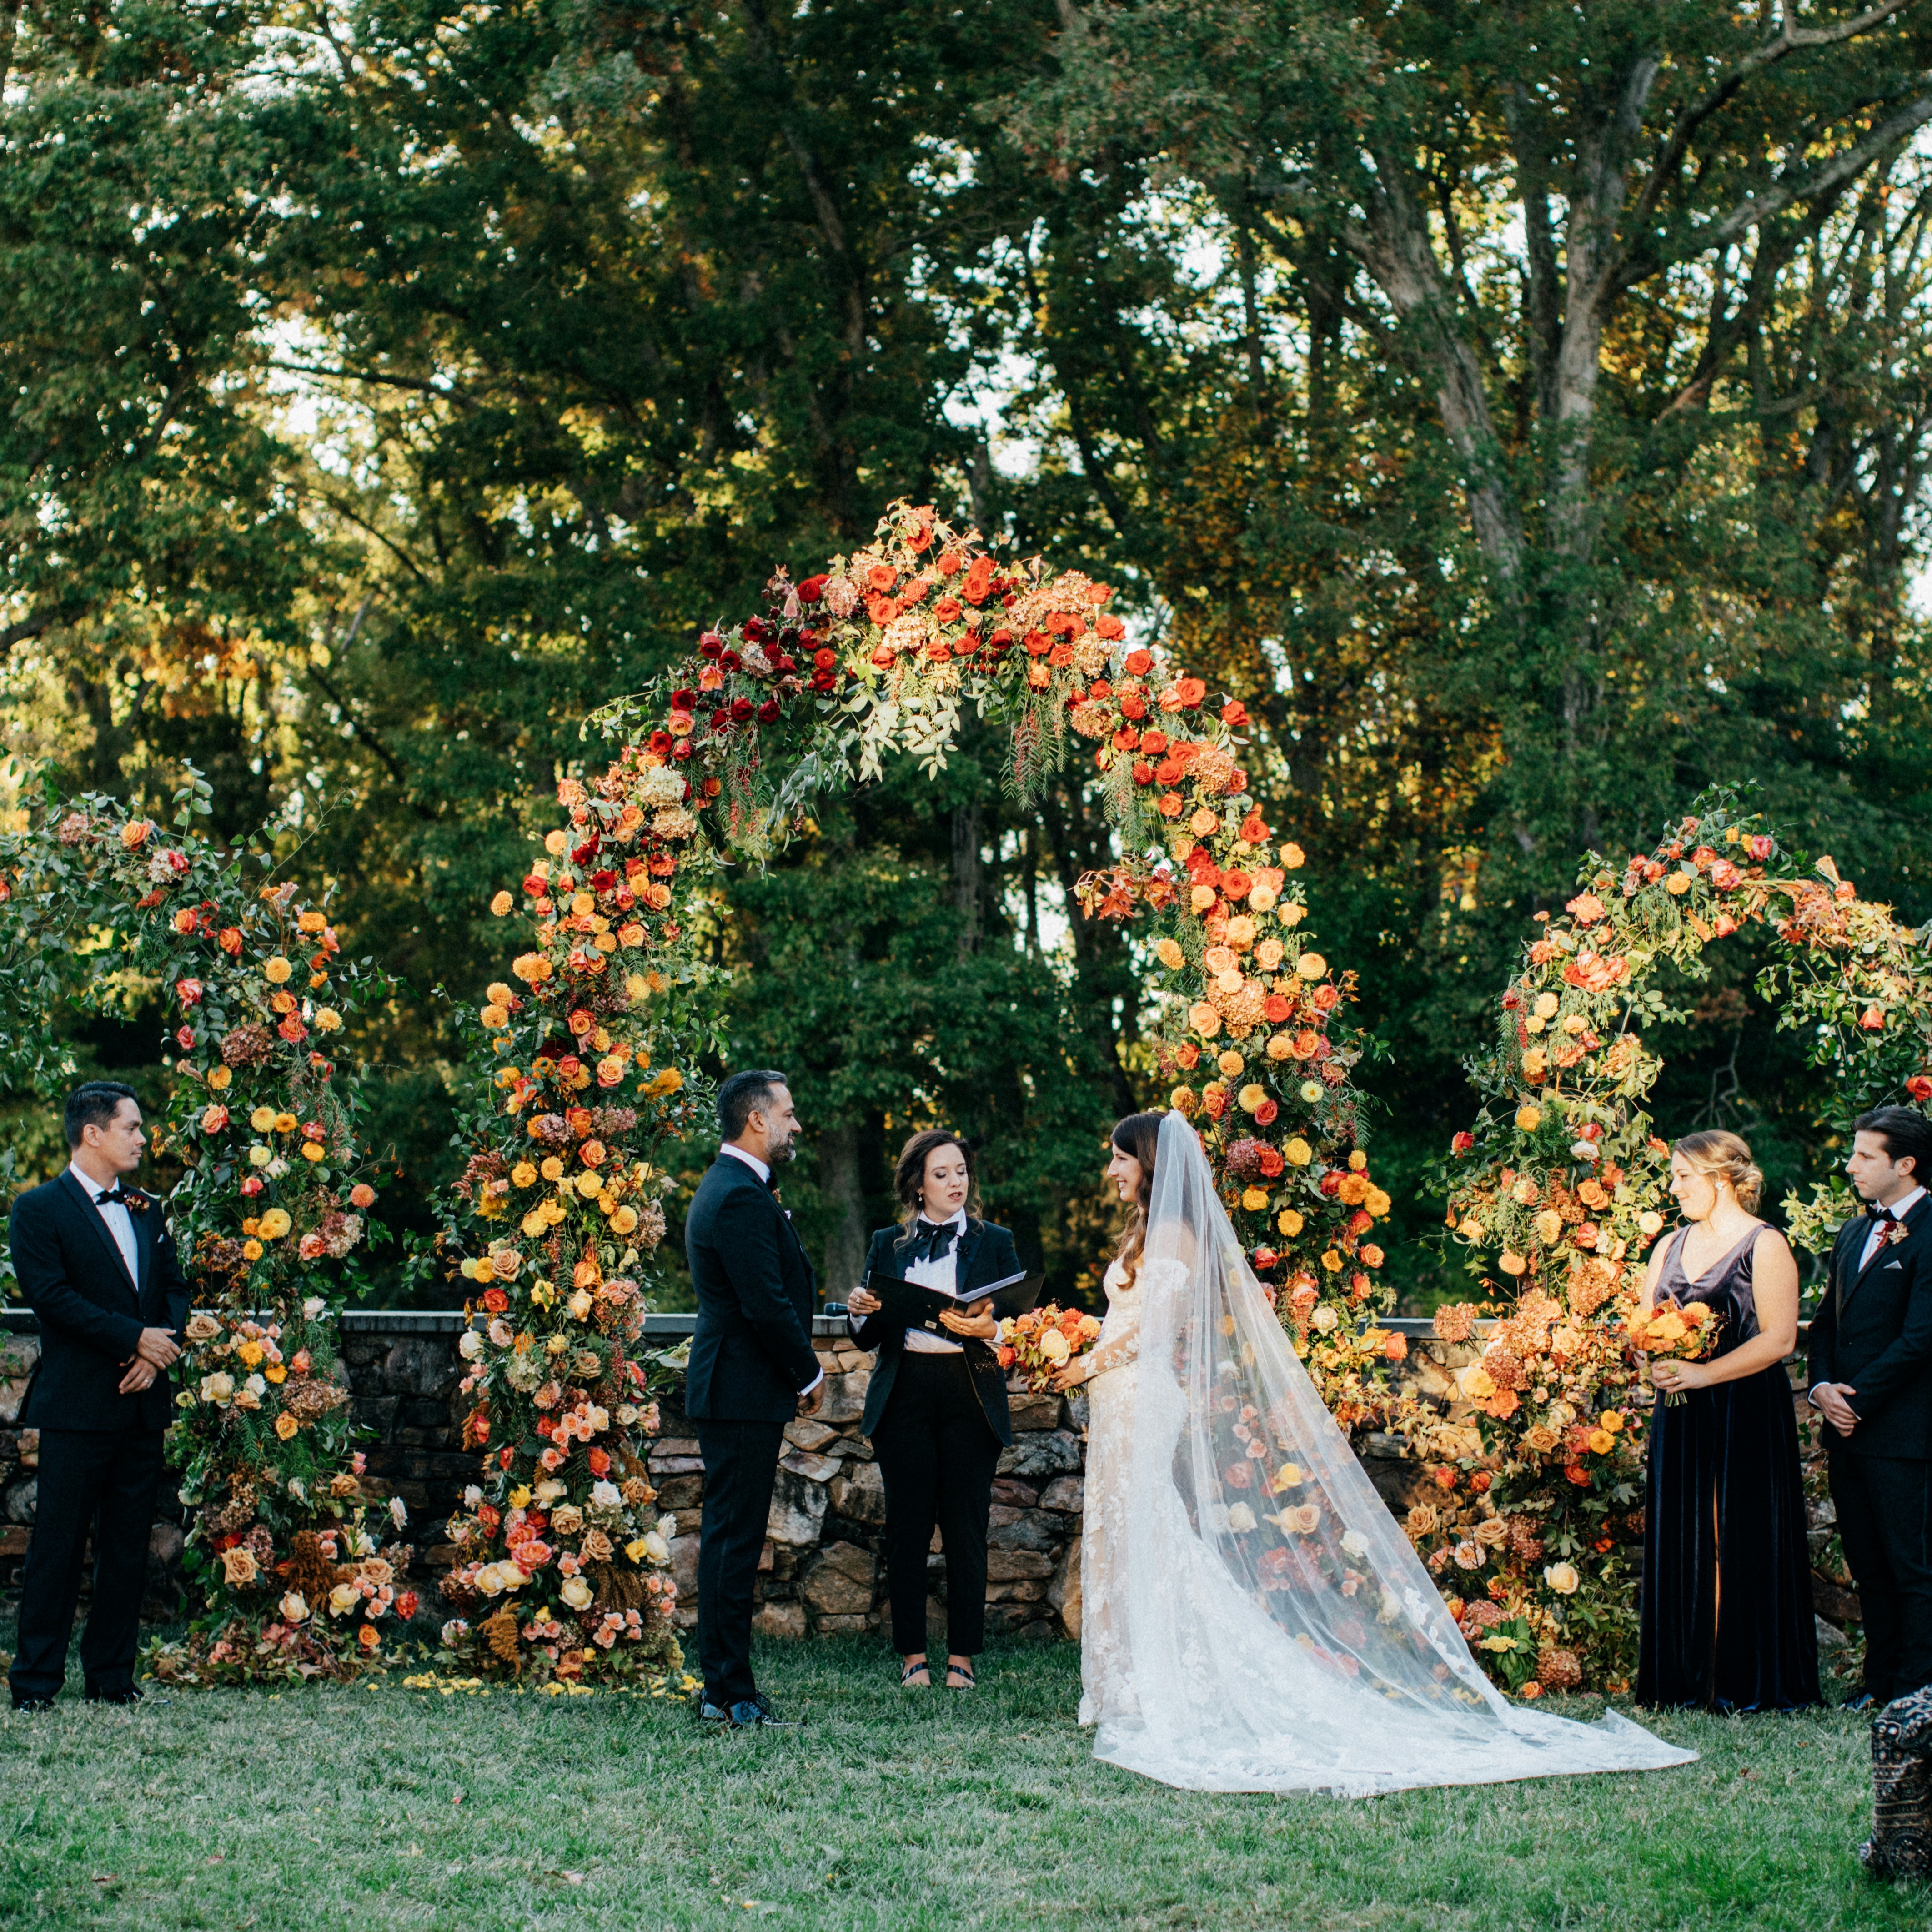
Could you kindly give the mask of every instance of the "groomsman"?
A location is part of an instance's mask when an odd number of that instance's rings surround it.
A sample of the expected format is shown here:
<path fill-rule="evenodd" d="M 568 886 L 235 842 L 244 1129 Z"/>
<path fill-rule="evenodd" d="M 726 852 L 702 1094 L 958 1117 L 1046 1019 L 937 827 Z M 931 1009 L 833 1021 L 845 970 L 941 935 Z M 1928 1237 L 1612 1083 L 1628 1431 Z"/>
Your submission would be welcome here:
<path fill-rule="evenodd" d="M 1886 1106 L 1858 1118 L 1846 1169 L 1867 1209 L 1839 1232 L 1832 1258 L 1828 1284 L 1809 1330 L 1810 1401 L 1825 1417 L 1831 1490 L 1844 1549 L 1858 1588 L 1866 1638 L 1864 1691 L 1849 1707 L 1882 1705 L 1932 1684 L 1932 1209 L 1922 1177 L 1932 1174 L 1932 1122 L 1911 1108 Z"/>
<path fill-rule="evenodd" d="M 732 1074 L 718 1088 L 716 1105 L 723 1146 L 698 1190 L 686 1220 L 686 1250 L 699 1308 L 687 1366 L 686 1407 L 696 1430 L 706 1471 L 698 1564 L 698 1644 L 704 1684 L 698 1711 L 704 1721 L 738 1728 L 784 1724 L 755 1685 L 749 1657 L 753 1595 L 786 1424 L 820 1407 L 824 1378 L 809 1340 L 816 1289 L 813 1270 L 786 1212 L 776 1198 L 776 1172 L 792 1158 L 799 1124 L 784 1074 L 761 1069 Z"/>
<path fill-rule="evenodd" d="M 67 1100 L 64 1118 L 71 1162 L 57 1179 L 21 1195 L 11 1210 L 9 1238 L 21 1294 L 41 1322 L 41 1355 L 20 1418 L 40 1432 L 35 1520 L 26 1563 L 10 1692 L 16 1710 L 50 1709 L 62 1687 L 89 1532 L 96 1546 L 92 1600 L 81 1645 L 86 1697 L 91 1702 L 131 1705 L 142 1696 L 134 1682 L 139 1614 L 171 1401 L 166 1370 L 176 1358 L 190 1300 L 160 1201 L 125 1184 L 146 1148 L 141 1111 L 130 1088 L 99 1081 L 82 1086 Z"/>

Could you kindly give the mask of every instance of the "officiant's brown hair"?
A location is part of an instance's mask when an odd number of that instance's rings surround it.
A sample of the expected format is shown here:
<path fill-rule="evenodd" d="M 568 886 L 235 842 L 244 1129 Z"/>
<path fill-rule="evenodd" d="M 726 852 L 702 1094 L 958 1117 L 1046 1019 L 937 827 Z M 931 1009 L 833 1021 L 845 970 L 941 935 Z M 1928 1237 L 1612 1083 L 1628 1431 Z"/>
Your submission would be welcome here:
<path fill-rule="evenodd" d="M 969 1186 L 964 1208 L 970 1221 L 979 1221 L 982 1213 L 974 1153 L 964 1140 L 951 1130 L 934 1128 L 920 1131 L 908 1139 L 900 1152 L 894 1168 L 894 1189 L 902 1208 L 902 1226 L 904 1235 L 910 1238 L 920 1210 L 920 1196 L 927 1160 L 932 1152 L 949 1146 L 958 1148 L 966 1163 Z"/>

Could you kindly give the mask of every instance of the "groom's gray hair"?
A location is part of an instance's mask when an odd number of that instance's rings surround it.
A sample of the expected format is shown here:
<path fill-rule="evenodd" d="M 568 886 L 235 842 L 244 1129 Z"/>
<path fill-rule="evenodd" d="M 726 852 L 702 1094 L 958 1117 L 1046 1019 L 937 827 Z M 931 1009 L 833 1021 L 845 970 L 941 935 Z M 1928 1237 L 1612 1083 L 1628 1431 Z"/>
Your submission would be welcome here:
<path fill-rule="evenodd" d="M 744 1132 L 751 1112 L 764 1109 L 770 1104 L 774 1089 L 789 1084 L 787 1074 L 780 1070 L 766 1069 L 745 1070 L 729 1076 L 720 1084 L 716 1094 L 716 1114 L 722 1138 L 727 1142 L 735 1142 Z"/>

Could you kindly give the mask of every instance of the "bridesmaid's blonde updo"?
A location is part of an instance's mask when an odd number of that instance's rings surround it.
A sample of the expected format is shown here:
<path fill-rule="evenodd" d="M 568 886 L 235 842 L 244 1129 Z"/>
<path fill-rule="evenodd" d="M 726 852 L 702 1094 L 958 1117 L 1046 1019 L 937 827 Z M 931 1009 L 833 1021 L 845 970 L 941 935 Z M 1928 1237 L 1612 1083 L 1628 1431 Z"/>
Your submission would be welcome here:
<path fill-rule="evenodd" d="M 1754 1162 L 1749 1145 L 1739 1136 L 1724 1130 L 1708 1130 L 1684 1136 L 1675 1143 L 1672 1151 L 1683 1156 L 1695 1172 L 1729 1182 L 1740 1207 L 1748 1213 L 1756 1212 L 1764 1185 L 1764 1175 Z"/>

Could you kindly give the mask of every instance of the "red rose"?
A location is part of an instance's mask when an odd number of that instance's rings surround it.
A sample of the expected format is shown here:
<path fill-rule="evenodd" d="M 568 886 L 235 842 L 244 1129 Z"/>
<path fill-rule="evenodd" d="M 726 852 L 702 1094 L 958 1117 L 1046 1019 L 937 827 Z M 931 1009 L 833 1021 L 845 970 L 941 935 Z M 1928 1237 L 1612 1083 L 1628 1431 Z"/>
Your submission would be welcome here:
<path fill-rule="evenodd" d="M 1276 1266 L 1280 1258 L 1275 1250 L 1266 1246 L 1260 1246 L 1254 1250 L 1252 1258 L 1252 1265 L 1257 1272 L 1264 1272 Z"/>
<path fill-rule="evenodd" d="M 1476 1144 L 1473 1133 L 1465 1131 L 1456 1133 L 1452 1140 L 1452 1153 L 1458 1156 L 1472 1151 Z"/>
<path fill-rule="evenodd" d="M 1222 722 L 1231 728 L 1239 729 L 1246 725 L 1250 722 L 1244 704 L 1237 700 L 1224 705 L 1220 713 Z"/>
<path fill-rule="evenodd" d="M 1478 1494 L 1485 1492 L 1492 1486 L 1492 1478 L 1486 1471 L 1478 1471 L 1471 1477 L 1471 1488 Z"/>
<path fill-rule="evenodd" d="M 1279 1116 L 1279 1104 L 1271 1098 L 1264 1100 L 1256 1108 L 1252 1117 L 1257 1125 L 1264 1126 L 1272 1124 Z"/>
<path fill-rule="evenodd" d="M 394 1607 L 396 1613 L 401 1620 L 406 1622 L 413 1619 L 419 1606 L 419 1598 L 414 1591 L 404 1591 L 395 1598 Z"/>
<path fill-rule="evenodd" d="M 1922 1104 L 1932 1099 L 1932 1078 L 1921 1073 L 1910 1077 L 1906 1082 L 1906 1090 L 1912 1099 Z"/>
<path fill-rule="evenodd" d="M 806 578 L 796 587 L 796 594 L 801 603 L 814 605 L 820 602 L 829 579 L 828 574 L 820 574 Z"/>
<path fill-rule="evenodd" d="M 1153 661 L 1150 652 L 1144 649 L 1138 649 L 1127 654 L 1123 667 L 1127 674 L 1136 676 L 1145 676 L 1152 667 Z"/>
<path fill-rule="evenodd" d="M 482 1298 L 482 1305 L 485 1310 L 494 1315 L 506 1312 L 508 1306 L 508 1296 L 502 1289 L 494 1286 L 487 1289 Z"/>
<path fill-rule="evenodd" d="M 178 1029 L 175 1036 L 177 1044 L 184 1052 L 193 1050 L 195 1035 L 190 1027 L 184 1025 Z"/>
<path fill-rule="evenodd" d="M 600 1478 L 608 1474 L 610 1466 L 610 1460 L 608 1452 L 600 1448 L 593 1448 L 589 1450 L 586 1460 L 592 1474 Z"/>
<path fill-rule="evenodd" d="M 1278 1024 L 1288 1019 L 1292 1012 L 1292 1003 L 1285 997 L 1279 994 L 1269 996 L 1264 1002 L 1263 1010 L 1264 1017 L 1271 1023 Z"/>
<path fill-rule="evenodd" d="M 1120 707 L 1123 716 L 1130 720 L 1139 721 L 1148 715 L 1144 697 L 1138 692 L 1130 692 L 1124 695 L 1120 700 Z"/>
<path fill-rule="evenodd" d="M 756 715 L 759 723 L 768 724 L 776 722 L 781 715 L 781 704 L 776 698 L 772 698 L 766 700 L 758 706 Z"/>

